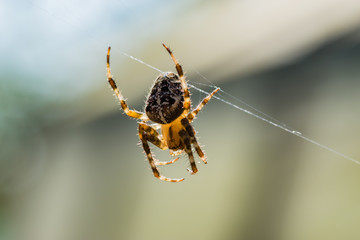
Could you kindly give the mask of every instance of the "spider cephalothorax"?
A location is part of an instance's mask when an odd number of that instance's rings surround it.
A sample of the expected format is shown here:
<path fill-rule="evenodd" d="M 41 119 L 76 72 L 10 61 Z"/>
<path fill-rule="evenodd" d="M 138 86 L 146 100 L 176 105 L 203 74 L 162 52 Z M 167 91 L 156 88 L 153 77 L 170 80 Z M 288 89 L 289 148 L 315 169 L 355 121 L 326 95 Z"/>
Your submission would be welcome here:
<path fill-rule="evenodd" d="M 182 68 L 169 48 L 163 44 L 163 45 L 170 55 L 175 64 L 178 75 L 174 73 L 170 72 L 161 73 L 159 77 L 156 79 L 147 99 L 144 113 L 129 109 L 124 98 L 118 89 L 115 82 L 112 77 L 110 69 L 110 47 L 108 48 L 107 59 L 107 73 L 108 81 L 120 102 L 123 110 L 128 116 L 142 120 L 139 124 L 139 137 L 152 169 L 154 176 L 162 180 L 172 182 L 179 182 L 184 180 L 183 178 L 179 179 L 173 179 L 161 176 L 156 166 L 174 163 L 177 159 L 167 162 L 161 162 L 154 159 L 151 153 L 148 141 L 163 150 L 169 149 L 172 155 L 180 154 L 184 150 L 189 157 L 191 168 L 190 172 L 194 174 L 198 171 L 195 162 L 192 150 L 192 145 L 204 163 L 207 163 L 205 155 L 198 144 L 193 127 L 189 124 L 203 107 L 219 89 L 216 89 L 206 97 L 202 101 L 194 110 L 190 111 L 191 103 L 190 96 Z M 150 120 L 156 125 L 149 125 L 145 123 Z M 157 133 L 157 128 L 161 128 L 161 134 Z"/>

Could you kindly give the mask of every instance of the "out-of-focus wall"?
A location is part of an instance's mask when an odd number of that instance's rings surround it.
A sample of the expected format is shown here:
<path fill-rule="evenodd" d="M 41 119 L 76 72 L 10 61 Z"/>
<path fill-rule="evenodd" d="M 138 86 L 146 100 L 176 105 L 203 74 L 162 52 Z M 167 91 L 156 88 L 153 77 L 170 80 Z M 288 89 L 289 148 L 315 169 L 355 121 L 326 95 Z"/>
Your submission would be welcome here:
<path fill-rule="evenodd" d="M 213 90 L 209 85 L 216 84 L 224 90 L 219 97 L 236 105 L 254 111 L 241 103 L 241 99 L 315 140 L 359 160 L 359 73 L 360 48 L 358 30 L 360 23 L 360 1 L 292 1 L 271 1 L 183 1 L 176 3 L 165 1 L 121 1 L 81 3 L 29 1 L 0 4 L 0 17 L 3 27 L 0 92 L 0 239 L 9 239 L 169 239 L 358 239 L 357 223 L 360 218 L 358 205 L 360 194 L 356 184 L 360 177 L 360 166 L 333 153 L 250 116 L 213 98 L 193 122 L 199 140 L 207 154 L 209 164 L 198 163 L 199 173 L 192 176 L 185 170 L 189 165 L 186 155 L 173 165 L 159 168 L 166 177 L 186 177 L 184 182 L 177 184 L 161 182 L 153 177 L 142 149 L 138 146 L 137 123 L 123 114 L 106 81 L 105 60 L 108 43 L 112 46 L 111 64 L 114 77 L 131 107 L 141 110 L 147 91 L 158 74 L 157 70 L 133 60 L 129 54 L 163 71 L 175 69 L 161 42 L 169 45 L 183 66 L 190 83 L 208 91 Z M 194 106 L 206 95 L 190 89 Z M 164 161 L 173 158 L 167 153 L 154 149 L 157 158 Z"/>

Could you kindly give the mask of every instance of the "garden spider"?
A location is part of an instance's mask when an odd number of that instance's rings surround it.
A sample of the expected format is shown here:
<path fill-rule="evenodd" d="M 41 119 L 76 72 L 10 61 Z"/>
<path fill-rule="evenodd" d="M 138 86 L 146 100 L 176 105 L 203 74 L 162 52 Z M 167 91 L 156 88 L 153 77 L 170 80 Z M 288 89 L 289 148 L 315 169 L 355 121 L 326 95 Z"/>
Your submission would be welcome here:
<path fill-rule="evenodd" d="M 198 172 L 192 151 L 192 144 L 203 163 L 207 163 L 205 155 L 201 149 L 196 139 L 194 130 L 190 123 L 204 106 L 219 89 L 216 89 L 206 97 L 202 101 L 194 110 L 190 111 L 191 103 L 190 95 L 188 89 L 181 65 L 180 65 L 170 49 L 164 43 L 163 45 L 170 55 L 176 67 L 178 75 L 172 72 L 161 73 L 156 79 L 147 98 L 144 113 L 129 109 L 124 98 L 117 87 L 110 70 L 110 51 L 111 47 L 108 48 L 107 57 L 107 75 L 108 81 L 115 93 L 125 113 L 130 117 L 140 119 L 139 126 L 139 137 L 146 155 L 155 177 L 161 180 L 171 182 L 181 182 L 185 178 L 177 179 L 173 179 L 161 176 L 156 166 L 171 164 L 180 158 L 167 162 L 162 162 L 155 160 L 152 156 L 148 142 L 153 144 L 163 150 L 169 149 L 171 155 L 175 156 L 180 154 L 184 149 L 189 158 L 191 167 L 191 174 Z M 149 125 L 145 123 L 150 120 L 156 125 Z M 161 127 L 161 135 L 156 131 Z"/>

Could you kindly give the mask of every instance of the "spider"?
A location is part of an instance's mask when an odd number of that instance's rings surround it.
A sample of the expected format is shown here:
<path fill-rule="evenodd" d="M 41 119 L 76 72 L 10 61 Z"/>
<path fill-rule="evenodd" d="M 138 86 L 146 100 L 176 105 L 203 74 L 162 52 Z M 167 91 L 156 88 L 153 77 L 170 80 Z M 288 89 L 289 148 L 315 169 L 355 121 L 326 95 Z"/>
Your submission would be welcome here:
<path fill-rule="evenodd" d="M 166 72 L 162 73 L 156 78 L 154 83 L 147 98 L 145 108 L 145 113 L 129 109 L 122 94 L 117 87 L 110 70 L 110 46 L 108 47 L 107 56 L 107 78 L 119 101 L 124 112 L 130 117 L 140 120 L 138 128 L 140 140 L 155 177 L 161 180 L 171 182 L 181 182 L 185 178 L 176 179 L 170 178 L 160 175 L 157 166 L 171 164 L 180 158 L 166 162 L 161 162 L 153 159 L 148 142 L 153 144 L 163 150 L 169 149 L 170 154 L 174 156 L 178 155 L 185 151 L 189 158 L 191 169 L 187 169 L 192 175 L 198 172 L 192 149 L 192 144 L 203 163 L 207 163 L 206 157 L 199 145 L 195 136 L 195 132 L 190 123 L 204 106 L 219 89 L 216 89 L 201 101 L 201 102 L 195 109 L 191 110 L 191 101 L 189 92 L 182 68 L 170 49 L 164 44 L 162 44 L 170 55 L 175 65 L 178 74 L 171 72 Z M 149 120 L 156 124 L 150 125 L 146 124 Z M 161 134 L 156 130 L 161 129 Z"/>

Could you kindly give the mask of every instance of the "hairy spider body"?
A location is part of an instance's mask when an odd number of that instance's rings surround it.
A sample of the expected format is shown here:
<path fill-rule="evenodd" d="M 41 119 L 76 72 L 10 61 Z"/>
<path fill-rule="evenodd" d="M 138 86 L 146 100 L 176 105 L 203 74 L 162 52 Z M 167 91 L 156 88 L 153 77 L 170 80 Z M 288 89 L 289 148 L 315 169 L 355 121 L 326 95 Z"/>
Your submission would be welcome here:
<path fill-rule="evenodd" d="M 178 75 L 174 73 L 170 72 L 161 73 L 155 81 L 148 96 L 145 107 L 145 113 L 139 112 L 135 110 L 130 110 L 127 105 L 124 98 L 117 87 L 115 82 L 112 77 L 110 69 L 110 47 L 108 48 L 107 59 L 107 76 L 109 84 L 113 89 L 125 113 L 130 117 L 140 119 L 139 128 L 139 137 L 146 155 L 155 177 L 168 182 L 179 182 L 184 180 L 184 178 L 178 179 L 174 179 L 165 177 L 160 174 L 156 166 L 174 163 L 178 158 L 174 160 L 166 162 L 161 162 L 153 159 L 148 142 L 153 144 L 163 150 L 169 149 L 171 155 L 178 155 L 184 150 L 189 158 L 191 169 L 187 169 L 194 175 L 198 170 L 196 166 L 192 150 L 193 146 L 197 153 L 204 163 L 207 163 L 205 155 L 201 149 L 196 139 L 194 130 L 190 123 L 204 106 L 219 89 L 216 89 L 206 97 L 202 101 L 194 110 L 190 111 L 191 103 L 190 95 L 187 86 L 181 65 L 177 61 L 172 52 L 164 43 L 163 45 L 170 55 L 176 67 Z M 161 134 L 152 126 L 145 123 L 149 121 L 155 122 L 155 127 L 161 128 Z"/>
<path fill-rule="evenodd" d="M 181 82 L 178 76 L 170 72 L 166 72 L 168 73 L 163 73 L 156 79 L 147 99 L 145 109 L 146 114 L 151 121 L 161 124 L 167 124 L 172 122 L 180 116 L 184 111 L 184 106 L 183 108 L 184 100 L 184 90 L 182 89 Z"/>

